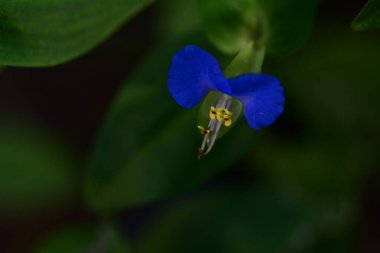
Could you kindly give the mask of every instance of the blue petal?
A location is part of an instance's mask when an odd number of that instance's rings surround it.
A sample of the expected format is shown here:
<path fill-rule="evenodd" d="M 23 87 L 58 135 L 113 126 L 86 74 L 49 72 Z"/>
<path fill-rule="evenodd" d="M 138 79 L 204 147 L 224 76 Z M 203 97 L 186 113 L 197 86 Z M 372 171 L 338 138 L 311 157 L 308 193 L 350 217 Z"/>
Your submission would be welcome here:
<path fill-rule="evenodd" d="M 244 114 L 248 122 L 251 127 L 258 130 L 264 127 L 271 125 L 283 111 L 285 99 L 284 96 L 284 91 L 279 80 L 272 76 L 264 74 L 245 74 L 229 79 L 230 86 L 232 90 L 232 95 L 236 97 L 244 103 Z"/>
<path fill-rule="evenodd" d="M 169 91 L 178 104 L 187 108 L 191 108 L 201 101 L 210 90 L 218 90 L 227 93 L 231 93 L 227 79 L 224 75 L 216 59 L 206 51 L 196 46 L 189 45 L 177 52 L 173 57 L 172 60 L 168 75 L 168 87 Z"/>

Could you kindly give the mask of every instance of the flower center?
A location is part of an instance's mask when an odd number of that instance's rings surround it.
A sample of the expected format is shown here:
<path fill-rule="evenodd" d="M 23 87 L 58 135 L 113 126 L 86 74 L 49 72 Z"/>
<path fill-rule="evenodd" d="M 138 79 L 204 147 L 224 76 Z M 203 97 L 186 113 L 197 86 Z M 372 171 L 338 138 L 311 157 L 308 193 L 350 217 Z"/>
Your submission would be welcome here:
<path fill-rule="evenodd" d="M 226 108 L 220 107 L 222 108 L 216 108 L 213 106 L 211 106 L 210 111 L 210 119 L 215 119 L 215 118 L 220 122 L 224 123 L 224 125 L 228 127 L 229 126 L 232 124 L 232 112 L 231 112 Z"/>
<path fill-rule="evenodd" d="M 229 109 L 231 102 L 232 98 L 224 93 L 216 102 L 215 106 L 211 106 L 209 114 L 210 120 L 207 128 L 201 126 L 197 126 L 202 135 L 204 135 L 202 144 L 198 151 L 198 159 L 209 153 L 213 146 L 215 142 L 222 125 L 229 127 L 232 123 L 232 113 Z"/>

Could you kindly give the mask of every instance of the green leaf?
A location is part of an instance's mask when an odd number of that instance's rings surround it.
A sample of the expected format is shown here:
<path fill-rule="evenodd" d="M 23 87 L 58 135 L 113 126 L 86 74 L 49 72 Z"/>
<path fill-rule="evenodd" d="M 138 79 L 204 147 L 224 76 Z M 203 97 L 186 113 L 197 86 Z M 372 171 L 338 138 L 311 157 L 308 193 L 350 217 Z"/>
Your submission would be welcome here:
<path fill-rule="evenodd" d="M 203 160 L 197 161 L 197 151 L 202 139 L 197 129 L 196 118 L 198 108 L 189 110 L 182 108 L 174 102 L 167 89 L 166 82 L 167 71 L 171 58 L 175 51 L 184 46 L 176 44 L 158 48 L 155 53 L 150 56 L 140 68 L 137 74 L 129 80 L 121 91 L 101 131 L 91 158 L 87 180 L 87 198 L 90 205 L 100 212 L 113 212 L 129 206 L 141 204 L 177 194 L 190 189 L 200 184 L 227 167 L 242 154 L 248 145 L 253 145 L 252 135 L 246 124 L 241 125 L 224 138 L 217 142 L 214 150 Z M 187 44 L 195 41 L 187 40 Z"/>
<path fill-rule="evenodd" d="M 235 188 L 231 190 L 219 191 L 196 198 L 186 202 L 181 202 L 170 209 L 151 228 L 141 242 L 139 253 L 176 253 L 211 252 L 228 253 L 233 252 L 244 253 L 261 252 L 259 253 L 287 252 L 292 245 L 294 239 L 310 216 L 307 211 L 290 198 L 271 189 L 252 190 L 252 189 L 243 190 Z M 310 231 L 302 231 L 307 233 Z"/>
<path fill-rule="evenodd" d="M 0 43 L 0 64 L 4 65 L 27 66 L 44 66 L 58 64 L 73 59 L 88 51 L 103 41 L 123 23 L 154 0 L 57 0 L 53 1 L 49 0 L 4 0 L 0 2 L 0 34 L 1 38 Z"/>
<path fill-rule="evenodd" d="M 369 0 L 357 16 L 353 22 L 351 26 L 354 30 L 359 31 L 363 31 L 368 30 L 375 29 L 380 27 L 380 0 Z"/>
<path fill-rule="evenodd" d="M 0 209 L 2 214 L 11 217 L 29 216 L 43 210 L 55 210 L 59 208 L 64 208 L 74 197 L 75 191 L 78 187 L 74 172 L 77 167 L 72 156 L 63 145 L 56 136 L 51 135 L 45 130 L 28 122 L 18 123 L 2 120 L 0 130 Z"/>
<path fill-rule="evenodd" d="M 286 54 L 298 48 L 308 37 L 312 28 L 319 0 L 312 0 L 308 1 L 300 0 L 287 0 L 289 1 L 278 0 L 201 0 L 201 8 L 205 31 L 210 41 L 222 51 L 229 54 L 234 54 L 244 47 L 246 43 L 252 40 L 262 47 L 266 47 L 271 55 Z"/>

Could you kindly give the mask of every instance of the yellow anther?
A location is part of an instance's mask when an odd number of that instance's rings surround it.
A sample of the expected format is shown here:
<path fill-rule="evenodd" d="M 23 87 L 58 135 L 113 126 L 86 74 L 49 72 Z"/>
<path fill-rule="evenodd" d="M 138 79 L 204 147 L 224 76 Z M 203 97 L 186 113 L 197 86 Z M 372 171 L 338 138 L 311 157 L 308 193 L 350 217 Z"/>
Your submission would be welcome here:
<path fill-rule="evenodd" d="M 224 123 L 225 126 L 230 126 L 232 123 L 232 112 L 225 108 L 216 108 L 212 106 L 211 105 L 210 112 L 210 118 L 213 119 L 217 118 L 218 121 Z"/>
<path fill-rule="evenodd" d="M 224 116 L 223 114 L 224 125 L 228 127 L 229 126 L 232 124 L 232 112 L 231 112 L 226 109 L 225 112 Z"/>
<path fill-rule="evenodd" d="M 228 127 L 231 126 L 232 122 L 233 121 L 229 118 L 230 119 L 225 119 L 224 124 L 227 128 Z"/>
<path fill-rule="evenodd" d="M 213 106 L 211 106 L 210 111 L 210 117 L 211 119 L 215 119 L 215 118 L 217 115 L 217 109 Z"/>
<path fill-rule="evenodd" d="M 223 115 L 223 121 L 228 120 L 229 120 L 233 117 L 229 115 L 224 114 L 226 115 Z"/>
<path fill-rule="evenodd" d="M 232 117 L 232 112 L 226 109 L 225 110 L 225 114 Z"/>
<path fill-rule="evenodd" d="M 198 127 L 197 127 L 201 134 L 204 135 L 205 135 L 210 132 L 210 130 L 203 127 L 204 126 L 198 125 Z"/>
<path fill-rule="evenodd" d="M 218 121 L 222 122 L 225 120 L 223 119 L 225 111 L 224 108 L 218 108 L 217 111 L 217 117 Z"/>

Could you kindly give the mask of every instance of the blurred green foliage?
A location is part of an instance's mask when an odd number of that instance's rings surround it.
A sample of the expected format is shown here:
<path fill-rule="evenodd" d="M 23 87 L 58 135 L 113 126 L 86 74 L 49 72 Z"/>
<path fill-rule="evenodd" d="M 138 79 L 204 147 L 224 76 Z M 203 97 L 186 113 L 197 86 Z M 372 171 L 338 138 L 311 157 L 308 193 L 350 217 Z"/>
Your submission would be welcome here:
<path fill-rule="evenodd" d="M 22 122 L 2 119 L 0 129 L 0 212 L 3 216 L 15 218 L 20 217 L 29 217 L 40 213 L 44 213 L 45 209 L 59 211 L 72 201 L 74 192 L 78 189 L 78 183 L 75 172 L 75 161 L 72 155 L 67 149 L 63 147 L 59 139 L 44 129 L 35 125 L 30 122 Z"/>
<path fill-rule="evenodd" d="M 237 187 L 208 193 L 200 197 L 196 197 L 184 203 L 176 204 L 156 223 L 143 241 L 141 247 L 138 251 L 142 253 L 161 252 L 182 252 L 186 253 L 195 252 L 243 252 L 281 252 L 286 249 L 290 250 L 293 246 L 293 240 L 297 240 L 297 235 L 309 221 L 311 217 L 309 211 L 287 196 L 274 189 L 256 188 L 242 188 Z"/>
<path fill-rule="evenodd" d="M 299 0 L 287 0 L 289 1 L 276 0 L 201 0 L 202 17 L 206 34 L 212 43 L 225 53 L 235 54 L 241 50 L 245 44 L 253 39 L 258 46 L 267 48 L 269 54 L 286 54 L 298 48 L 308 37 L 313 26 L 315 16 L 319 0 L 311 0 L 307 1 Z"/>
<path fill-rule="evenodd" d="M 165 87 L 166 69 L 174 52 L 184 44 L 179 43 L 180 46 L 171 44 L 167 47 L 161 46 L 156 50 L 152 54 L 139 69 L 134 77 L 126 83 L 114 105 L 102 129 L 91 160 L 88 173 L 87 196 L 91 205 L 103 212 L 114 212 L 128 206 L 140 204 L 188 190 L 205 181 L 228 166 L 239 157 L 250 144 L 244 134 L 249 132 L 246 126 L 243 126 L 233 134 L 221 140 L 221 144 L 224 148 L 218 148 L 209 156 L 200 162 L 196 159 L 197 151 L 201 138 L 196 127 L 196 120 L 197 110 L 189 111 L 184 111 L 175 104 Z M 192 42 L 190 38 L 185 43 Z M 251 136 L 253 143 L 255 138 Z"/>
<path fill-rule="evenodd" d="M 159 17 L 156 23 L 156 27 L 155 31 L 160 39 L 160 41 L 171 41 L 174 39 L 185 36 L 188 36 L 189 31 L 199 30 L 201 23 L 200 15 L 199 11 L 198 0 L 163 0 L 157 8 L 158 16 Z"/>
<path fill-rule="evenodd" d="M 86 252 L 90 245 L 96 240 L 96 236 L 94 232 L 90 229 L 82 228 L 72 228 L 70 229 L 66 229 L 57 233 L 54 233 L 47 238 L 39 246 L 38 244 L 34 250 L 34 253 L 46 253 L 53 252 L 58 253 L 81 252 Z"/>
<path fill-rule="evenodd" d="M 360 12 L 355 19 L 352 24 L 352 28 L 355 30 L 359 31 L 375 29 L 380 27 L 380 1 L 378 0 L 369 0 L 367 3 Z"/>
<path fill-rule="evenodd" d="M 58 64 L 75 58 L 94 47 L 106 38 L 120 26 L 126 20 L 135 14 L 154 0 L 110 0 L 106 1 L 98 0 L 60 0 L 54 1 L 46 0 L 30 1 L 20 0 L 5 0 L 0 2 L 0 32 L 1 36 L 0 45 L 0 64 L 4 65 L 21 66 L 45 66 Z"/>
<path fill-rule="evenodd" d="M 358 225 L 363 214 L 362 205 L 366 177 L 377 174 L 380 124 L 379 109 L 380 80 L 378 76 L 379 40 L 375 34 L 353 33 L 333 18 L 317 25 L 318 30 L 312 31 L 319 1 L 241 0 L 161 0 L 153 5 L 154 18 L 148 22 L 156 36 L 154 41 L 140 41 L 152 46 L 118 92 L 103 122 L 87 160 L 79 165 L 71 151 L 75 149 L 45 128 L 31 122 L 7 121 L 1 115 L 0 134 L 0 218 L 17 220 L 26 217 L 42 216 L 65 208 L 77 200 L 83 187 L 86 211 L 97 216 L 91 223 L 104 224 L 106 218 L 116 222 L 118 228 L 131 212 L 156 204 L 160 206 L 137 235 L 106 225 L 70 229 L 56 230 L 36 245 L 34 253 L 57 252 L 90 252 L 101 253 L 142 252 L 262 252 L 355 252 L 359 230 Z M 196 44 L 214 52 L 229 77 L 244 72 L 258 72 L 266 52 L 263 71 L 281 78 L 286 92 L 286 109 L 276 125 L 265 131 L 252 131 L 243 120 L 218 141 L 214 150 L 203 160 L 197 161 L 196 152 L 201 140 L 196 128 L 199 107 L 187 111 L 175 103 L 166 89 L 166 77 L 171 58 L 175 51 L 189 44 Z M 82 55 L 107 38 L 121 25 L 154 1 L 118 0 L 103 1 L 93 0 L 34 0 L 7 0 L 0 3 L 0 64 L 6 66 L 44 66 L 62 63 Z M 352 24 L 355 29 L 361 30 L 378 27 L 378 1 L 370 1 Z M 236 53 L 253 40 L 253 46 L 246 47 L 236 59 Z M 123 34 L 127 46 L 129 37 L 137 34 Z"/>
<path fill-rule="evenodd" d="M 106 225 L 98 230 L 84 227 L 68 228 L 52 234 L 38 245 L 36 247 L 32 253 L 74 253 L 78 252 L 93 253 L 127 253 L 131 250 L 125 245 L 126 243 L 119 238 L 115 229 L 111 225 Z"/>

